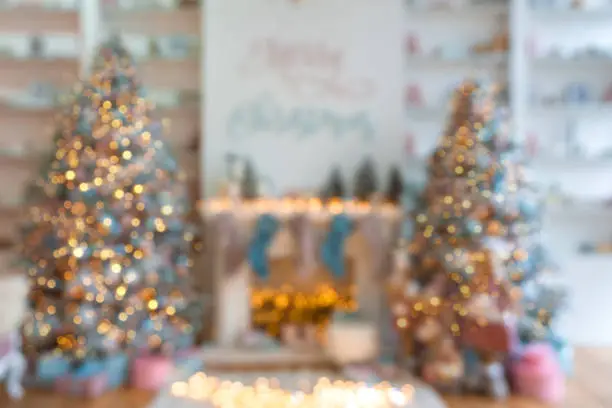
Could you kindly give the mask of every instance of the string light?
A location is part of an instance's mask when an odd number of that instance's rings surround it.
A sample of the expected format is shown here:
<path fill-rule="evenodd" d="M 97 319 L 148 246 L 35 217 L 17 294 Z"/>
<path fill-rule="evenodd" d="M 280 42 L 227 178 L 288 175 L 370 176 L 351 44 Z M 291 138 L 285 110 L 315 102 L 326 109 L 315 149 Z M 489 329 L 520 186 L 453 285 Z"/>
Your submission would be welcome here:
<path fill-rule="evenodd" d="M 394 387 L 388 383 L 383 382 L 369 386 L 364 383 L 349 381 L 332 381 L 325 377 L 320 378 L 312 385 L 306 380 L 299 381 L 299 391 L 289 391 L 281 388 L 279 378 L 258 378 L 252 385 L 246 385 L 240 382 L 228 381 L 199 372 L 193 375 L 186 381 L 175 382 L 171 384 L 170 391 L 172 396 L 197 401 L 215 408 L 241 408 L 259 406 L 286 408 L 398 408 L 412 404 L 414 397 L 414 387 L 408 384 L 400 388 Z"/>

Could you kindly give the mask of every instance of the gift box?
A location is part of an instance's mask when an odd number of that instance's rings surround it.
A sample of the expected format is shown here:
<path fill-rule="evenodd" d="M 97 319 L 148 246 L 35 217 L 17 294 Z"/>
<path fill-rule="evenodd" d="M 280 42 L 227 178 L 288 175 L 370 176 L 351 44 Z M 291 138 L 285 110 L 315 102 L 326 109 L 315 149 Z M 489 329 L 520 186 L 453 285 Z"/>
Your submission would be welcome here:
<path fill-rule="evenodd" d="M 51 354 L 41 355 L 39 359 L 29 362 L 29 368 L 24 379 L 24 385 L 35 388 L 48 388 L 53 387 L 55 380 L 70 373 L 70 361 L 66 358 L 60 355 Z"/>
<path fill-rule="evenodd" d="M 149 355 L 145 356 L 136 357 L 132 363 L 130 374 L 130 385 L 135 388 L 150 391 L 157 391 L 165 385 L 174 369 L 176 363 L 175 360 L 168 356 L 156 355 Z"/>
<path fill-rule="evenodd" d="M 541 343 L 526 346 L 521 356 L 512 366 L 513 383 L 518 393 L 525 396 L 537 399 L 548 404 L 556 404 L 562 401 L 565 395 L 565 378 L 556 356 L 555 351 L 549 344 Z"/>
<path fill-rule="evenodd" d="M 378 355 L 380 349 L 378 333 L 376 325 L 372 323 L 363 321 L 346 321 L 342 322 L 332 322 L 329 326 L 327 332 L 327 342 L 325 351 L 333 361 L 341 365 L 365 363 L 374 361 Z"/>
<path fill-rule="evenodd" d="M 481 325 L 477 320 L 468 318 L 465 326 L 462 332 L 461 342 L 466 346 L 471 348 L 479 352 L 492 353 L 502 353 L 504 354 L 512 352 L 517 346 L 519 342 L 515 324 L 509 320 L 495 321 L 488 321 Z"/>
<path fill-rule="evenodd" d="M 69 374 L 58 377 L 54 382 L 54 388 L 56 392 L 68 395 L 91 398 L 97 398 L 109 389 L 109 380 L 108 373 L 103 363 L 99 361 L 92 361 L 90 362 L 85 362 L 83 366 Z"/>
<path fill-rule="evenodd" d="M 108 389 L 110 390 L 118 388 L 126 383 L 128 375 L 129 362 L 128 356 L 124 353 L 121 353 L 108 357 L 104 364 L 105 366 L 104 368 L 107 374 L 108 380 Z"/>

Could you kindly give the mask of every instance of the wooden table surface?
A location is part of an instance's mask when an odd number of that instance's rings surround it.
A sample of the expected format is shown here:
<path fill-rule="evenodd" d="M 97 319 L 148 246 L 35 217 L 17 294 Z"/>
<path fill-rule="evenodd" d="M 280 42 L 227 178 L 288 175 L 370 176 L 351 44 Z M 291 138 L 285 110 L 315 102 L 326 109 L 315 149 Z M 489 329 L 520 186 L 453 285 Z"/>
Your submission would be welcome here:
<path fill-rule="evenodd" d="M 612 348 L 603 348 L 599 349 L 580 349 L 576 351 L 575 376 L 569 380 L 566 402 L 561 406 L 565 408 L 612 408 Z M 88 401 L 64 397 L 42 392 L 28 391 L 26 397 L 21 401 L 11 403 L 3 392 L 0 396 L 0 407 L 5 408 L 145 408 L 154 397 L 151 393 L 133 390 L 125 390 L 107 394 L 99 399 Z M 504 402 L 495 402 L 485 398 L 473 397 L 448 397 L 447 401 L 450 408 L 545 408 L 542 404 L 525 399 L 516 397 Z"/>

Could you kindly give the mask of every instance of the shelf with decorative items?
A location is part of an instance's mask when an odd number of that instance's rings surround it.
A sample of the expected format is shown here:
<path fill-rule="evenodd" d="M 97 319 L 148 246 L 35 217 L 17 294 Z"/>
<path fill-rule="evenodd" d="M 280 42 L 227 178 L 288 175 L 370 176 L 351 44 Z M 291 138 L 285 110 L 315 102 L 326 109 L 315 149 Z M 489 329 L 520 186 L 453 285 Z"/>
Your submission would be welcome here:
<path fill-rule="evenodd" d="M 572 103 L 562 103 L 536 104 L 531 107 L 530 111 L 532 115 L 537 115 L 541 117 L 545 115 L 553 119 L 559 119 L 559 116 L 566 117 L 600 117 L 603 115 L 612 115 L 612 104 L 608 101 L 596 101 L 594 102 Z"/>
<path fill-rule="evenodd" d="M 608 136 L 612 123 L 612 77 L 609 72 L 612 65 L 612 49 L 601 38 L 608 38 L 612 20 L 611 3 L 606 1 L 580 1 L 534 0 L 523 4 L 518 19 L 521 25 L 520 59 L 521 119 L 524 124 L 520 136 L 529 151 L 534 178 L 550 186 L 545 225 L 553 249 L 573 260 L 568 272 L 572 277 L 584 257 L 578 250 L 581 242 L 600 242 L 610 237 L 605 227 L 612 218 L 612 208 L 609 204 L 612 190 L 609 180 L 612 169 L 610 154 L 612 147 Z"/>
<path fill-rule="evenodd" d="M 412 160 L 415 156 L 422 157 L 430 152 L 443 129 L 449 97 L 459 82 L 469 77 L 496 83 L 504 95 L 501 99 L 509 101 L 508 95 L 514 93 L 507 86 L 510 77 L 514 50 L 509 33 L 509 20 L 512 2 L 491 0 L 487 1 L 452 0 L 428 1 L 410 0 L 405 2 L 405 30 L 406 34 L 404 46 L 405 76 L 405 144 L 404 149 L 411 168 L 424 166 L 420 159 Z"/>
<path fill-rule="evenodd" d="M 568 8 L 570 7 L 548 7 L 535 5 L 531 17 L 536 20 L 541 21 L 548 21 L 568 23 L 573 23 L 577 22 L 584 23 L 603 21 L 612 19 L 612 9 L 609 5 L 599 6 Z"/>
<path fill-rule="evenodd" d="M 0 203 L 0 239 L 8 246 L 15 241 L 16 228 L 24 212 L 22 201 L 25 186 L 32 180 L 33 174 L 39 166 L 42 149 L 48 149 L 51 143 L 60 95 L 69 90 L 77 81 L 83 70 L 83 62 L 90 57 L 85 57 L 83 49 L 92 43 L 92 29 L 97 26 L 95 21 L 90 21 L 86 17 L 91 11 L 95 2 L 88 2 L 79 8 L 76 1 L 61 0 L 57 1 L 7 1 L 0 10 L 0 120 L 3 126 L 3 131 L 0 137 L 0 184 L 5 192 Z"/>
<path fill-rule="evenodd" d="M 420 68 L 455 68 L 459 67 L 472 68 L 489 68 L 493 69 L 503 67 L 507 64 L 508 56 L 506 53 L 475 53 L 471 54 L 452 56 L 445 56 L 441 54 L 436 54 L 417 56 L 411 56 L 407 58 L 407 65 L 411 68 L 419 67 Z"/>
<path fill-rule="evenodd" d="M 107 31 L 119 36 L 136 59 L 136 66 L 144 84 L 148 87 L 151 100 L 155 102 L 157 108 L 153 113 L 154 117 L 162 121 L 165 129 L 165 138 L 183 152 L 192 145 L 195 137 L 201 134 L 201 107 L 200 103 L 202 91 L 201 56 L 200 48 L 202 35 L 201 14 L 202 8 L 198 1 L 161 0 L 157 1 L 124 1 L 106 2 L 102 8 L 102 12 Z"/>

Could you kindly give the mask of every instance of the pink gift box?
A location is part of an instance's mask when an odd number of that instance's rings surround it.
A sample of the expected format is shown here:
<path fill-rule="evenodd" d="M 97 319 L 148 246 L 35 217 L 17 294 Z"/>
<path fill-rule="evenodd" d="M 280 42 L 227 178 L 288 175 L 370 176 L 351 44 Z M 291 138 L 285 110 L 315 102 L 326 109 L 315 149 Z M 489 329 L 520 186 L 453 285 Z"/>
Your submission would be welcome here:
<path fill-rule="evenodd" d="M 130 382 L 133 387 L 139 389 L 151 391 L 157 391 L 165 385 L 175 365 L 175 360 L 166 356 L 150 356 L 141 356 L 134 359 L 131 370 L 130 377 Z"/>
<path fill-rule="evenodd" d="M 550 345 L 544 344 L 535 344 L 526 346 L 519 360 L 513 365 L 512 370 L 515 388 L 518 393 L 528 397 L 535 398 L 547 404 L 557 404 L 563 401 L 565 394 L 565 377 L 554 350 Z"/>
<path fill-rule="evenodd" d="M 84 378 L 80 378 L 69 375 L 63 376 L 59 378 L 55 381 L 55 390 L 59 393 L 76 396 L 91 398 L 95 398 L 100 396 L 107 390 L 108 378 L 105 372 L 100 372 L 100 373 Z"/>

